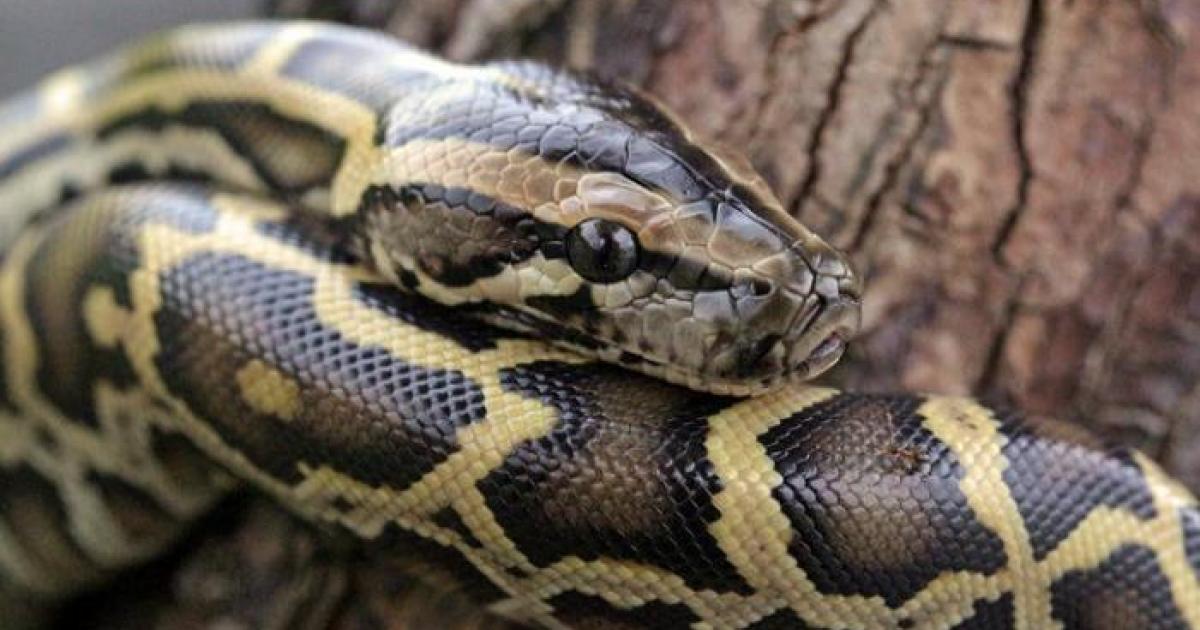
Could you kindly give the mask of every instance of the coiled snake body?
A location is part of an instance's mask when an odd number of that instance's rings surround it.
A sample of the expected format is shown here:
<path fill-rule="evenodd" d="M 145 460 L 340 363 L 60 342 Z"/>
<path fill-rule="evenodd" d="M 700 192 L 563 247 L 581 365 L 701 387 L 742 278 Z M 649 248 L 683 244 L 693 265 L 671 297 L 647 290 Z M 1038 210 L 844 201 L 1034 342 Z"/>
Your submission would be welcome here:
<path fill-rule="evenodd" d="M 0 284 L 0 591 L 50 602 L 106 580 L 168 548 L 186 527 L 236 486 L 252 486 L 304 519 L 349 535 L 379 553 L 431 554 L 496 613 L 546 627 L 857 628 L 1200 628 L 1200 515 L 1194 499 L 1139 453 L 1105 447 L 1078 430 L 993 411 L 968 399 L 844 393 L 797 383 L 833 364 L 857 323 L 858 283 L 840 255 L 785 215 L 760 180 L 736 159 L 697 144 L 680 124 L 637 93 L 526 63 L 455 67 L 381 36 L 322 24 L 263 23 L 187 28 L 57 76 L 0 108 L 0 228 L 5 247 Z"/>

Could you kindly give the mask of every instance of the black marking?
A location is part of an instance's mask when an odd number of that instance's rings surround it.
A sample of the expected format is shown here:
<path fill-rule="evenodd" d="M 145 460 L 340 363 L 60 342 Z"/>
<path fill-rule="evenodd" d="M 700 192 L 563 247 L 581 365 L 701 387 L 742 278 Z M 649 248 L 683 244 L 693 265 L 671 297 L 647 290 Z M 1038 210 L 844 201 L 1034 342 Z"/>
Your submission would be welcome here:
<path fill-rule="evenodd" d="M 8 379 L 8 361 L 2 361 L 0 364 L 0 410 L 10 413 L 14 413 L 16 408 L 12 399 L 11 400 Z M 7 356 L 7 352 L 6 348 L 7 340 L 6 328 L 0 325 L 0 357 Z"/>
<path fill-rule="evenodd" d="M 550 319 L 545 319 L 520 310 L 502 305 L 487 303 L 479 303 L 458 306 L 452 309 L 484 322 L 495 320 L 505 320 L 517 329 L 530 331 L 532 334 L 506 333 L 518 338 L 533 338 L 564 343 L 573 347 L 589 351 L 595 351 L 608 347 L 602 340 L 557 323 Z"/>
<path fill-rule="evenodd" d="M 1096 447 L 1051 434 L 1051 428 L 1031 424 L 1015 413 L 999 412 L 1000 430 L 1007 438 L 1002 452 L 1011 464 L 1005 468 L 1003 477 L 1010 490 L 1025 523 L 1036 559 L 1043 559 L 1071 534 L 1079 523 L 1100 506 L 1123 509 L 1143 519 L 1151 519 L 1157 514 L 1143 473 L 1132 459 L 1129 449 Z"/>
<path fill-rule="evenodd" d="M 388 283 L 362 283 L 355 286 L 352 294 L 367 307 L 382 311 L 390 317 L 420 329 L 449 339 L 471 352 L 494 350 L 499 340 L 528 338 L 528 336 L 483 324 L 471 316 L 476 312 L 469 307 L 448 309 L 422 296 L 402 291 Z"/>
<path fill-rule="evenodd" d="M 711 499 L 722 487 L 704 451 L 709 416 L 733 403 L 734 399 L 703 395 L 650 379 L 642 379 L 604 364 L 568 365 L 546 360 L 501 371 L 501 386 L 557 410 L 558 422 L 547 436 L 518 445 L 504 463 L 476 484 L 508 535 L 534 564 L 544 567 L 570 555 L 591 561 L 600 557 L 632 560 L 662 568 L 679 576 L 692 588 L 745 593 L 752 592 L 709 533 L 709 526 L 721 516 Z"/>
<path fill-rule="evenodd" d="M 922 418 L 916 412 L 923 399 L 909 396 L 840 394 L 787 418 L 758 438 L 784 481 L 771 492 L 792 524 L 791 554 L 822 593 L 882 596 L 889 606 L 898 607 L 943 572 L 969 570 L 991 575 L 1005 566 L 1006 558 L 1001 540 L 978 521 L 958 485 L 965 471 L 952 451 L 922 426 Z"/>
<path fill-rule="evenodd" d="M 540 295 L 532 296 L 526 299 L 526 305 L 545 313 L 555 320 L 564 321 L 571 321 L 580 317 L 585 317 L 597 308 L 591 297 L 591 289 L 589 285 L 583 284 L 574 292 L 569 295 Z"/>
<path fill-rule="evenodd" d="M 474 602 L 482 605 L 507 599 L 508 595 L 500 589 L 468 560 L 454 549 L 442 546 L 434 540 L 405 531 L 394 523 L 389 522 L 380 537 L 363 545 L 362 554 L 373 562 L 383 561 L 407 565 L 418 564 L 411 573 L 416 577 L 431 583 L 451 584 L 458 588 Z"/>
<path fill-rule="evenodd" d="M 952 630 L 1006 630 L 1016 627 L 1015 620 L 1014 599 L 1012 593 L 1005 593 L 995 600 L 977 600 L 974 604 L 974 614 L 953 627 Z"/>
<path fill-rule="evenodd" d="M 83 193 L 78 184 L 71 182 L 64 182 L 60 188 L 57 203 L 60 206 L 72 201 L 79 197 Z M 36 215 L 31 219 L 31 223 L 35 223 L 37 219 Z M 50 211 L 45 214 L 51 214 Z"/>
<path fill-rule="evenodd" d="M 55 222 L 29 261 L 26 279 L 25 305 L 39 349 L 37 380 L 40 389 L 67 417 L 91 426 L 97 426 L 93 397 L 96 384 L 102 382 L 121 388 L 135 384 L 138 379 L 126 355 L 117 348 L 100 347 L 92 341 L 82 306 L 88 292 L 102 286 L 111 291 L 117 307 L 132 309 L 129 274 L 140 264 L 137 237 L 144 223 L 161 223 L 191 234 L 207 233 L 214 227 L 216 216 L 204 189 L 181 185 L 169 188 L 148 185 L 125 189 L 120 212 L 110 213 L 105 206 L 90 206 L 85 199 L 76 210 L 47 217 Z"/>
<path fill-rule="evenodd" d="M 1135 545 L 1127 545 L 1118 549 L 1096 569 L 1068 572 L 1051 586 L 1052 617 L 1068 628 L 1149 628 L 1175 630 L 1186 630 L 1188 626 L 1172 598 L 1170 583 L 1162 571 L 1153 552 L 1147 548 Z"/>
<path fill-rule="evenodd" d="M 287 198 L 298 198 L 308 190 L 329 185 L 345 152 L 345 141 L 333 133 L 304 121 L 296 120 L 276 112 L 267 105 L 250 101 L 211 101 L 202 100 L 191 103 L 178 112 L 165 112 L 155 106 L 111 121 L 96 131 L 97 138 L 104 140 L 132 128 L 160 132 L 172 126 L 214 130 L 234 152 L 245 158 L 261 181 L 273 190 Z M 312 170 L 298 177 L 286 171 L 278 155 L 305 155 L 305 167 Z M 215 170 L 223 165 L 213 164 Z"/>
<path fill-rule="evenodd" d="M 143 164 L 136 162 L 128 162 L 115 166 L 109 173 L 107 179 L 109 184 L 122 184 L 147 180 L 153 177 Z"/>
<path fill-rule="evenodd" d="M 57 488 L 36 471 L 23 464 L 12 468 L 0 467 L 0 521 L 14 534 L 18 547 L 38 568 L 60 579 L 64 588 L 94 581 L 102 572 L 69 532 L 70 516 Z"/>
<path fill-rule="evenodd" d="M 210 35 L 202 37 L 186 36 L 173 36 L 168 46 L 161 45 L 154 49 L 155 54 L 145 54 L 145 49 L 138 50 L 141 54 L 128 55 L 121 58 L 116 68 L 104 70 L 91 66 L 88 74 L 110 75 L 109 83 L 102 81 L 87 92 L 88 96 L 96 97 L 99 90 L 113 84 L 121 84 L 154 75 L 189 69 L 235 69 L 252 59 L 264 43 L 268 43 L 281 28 L 280 24 L 259 22 L 235 25 L 221 24 L 219 39 Z M 133 65 L 124 65 L 130 60 L 136 61 Z"/>
<path fill-rule="evenodd" d="M 747 626 L 746 630 L 825 630 L 806 623 L 803 619 L 792 610 L 787 608 L 783 608 L 768 616 L 763 618 L 756 622 Z"/>
<path fill-rule="evenodd" d="M 613 630 L 630 630 L 646 628 L 689 628 L 700 620 L 684 603 L 670 604 L 657 601 L 652 601 L 632 609 L 617 608 L 602 598 L 573 591 L 568 591 L 550 598 L 547 603 L 553 607 L 556 618 L 573 628 L 603 628 Z"/>
<path fill-rule="evenodd" d="M 102 499 L 104 505 L 116 520 L 123 531 L 130 539 L 143 542 L 154 541 L 162 544 L 178 533 L 183 524 L 169 514 L 155 498 L 143 490 L 116 476 L 101 473 L 94 470 L 87 473 L 87 481 Z"/>
<path fill-rule="evenodd" d="M 357 217 L 332 219 L 293 209 L 281 220 L 263 220 L 255 221 L 254 228 L 257 233 L 333 264 L 350 265 L 361 262 L 362 258 L 355 246 L 357 235 Z"/>
<path fill-rule="evenodd" d="M 8 154 L 7 159 L 0 159 L 0 181 L 37 162 L 69 148 L 73 143 L 73 139 L 70 134 L 63 132 L 51 135 L 24 146 Z"/>
<path fill-rule="evenodd" d="M 431 520 L 438 525 L 451 530 L 458 534 L 462 539 L 464 543 L 473 548 L 481 548 L 483 546 L 466 525 L 456 510 L 452 506 L 448 506 L 431 515 Z"/>
<path fill-rule="evenodd" d="M 401 287 L 410 291 L 416 291 L 420 286 L 420 280 L 413 272 L 403 269 L 397 270 L 397 273 L 399 282 Z"/>
<path fill-rule="evenodd" d="M 763 358 L 782 337 L 777 334 L 770 334 L 739 348 L 733 374 L 741 378 L 752 376 L 760 367 L 760 362 Z"/>
<path fill-rule="evenodd" d="M 712 267 L 703 261 L 672 254 L 667 254 L 643 247 L 639 261 L 639 269 L 659 278 L 666 278 L 674 290 L 701 291 L 725 290 L 732 287 L 733 283 L 732 273 Z"/>
<path fill-rule="evenodd" d="M 204 183 L 211 182 L 212 176 L 208 173 L 171 163 L 166 170 L 159 174 L 151 173 L 144 164 L 134 161 L 129 161 L 115 166 L 108 174 L 106 178 L 109 184 L 118 185 L 149 181 L 176 181 L 198 183 Z"/>
<path fill-rule="evenodd" d="M 216 474 L 215 469 L 219 466 L 209 456 L 204 453 L 188 438 L 181 434 L 164 432 L 157 426 L 149 425 L 149 438 L 154 460 L 160 464 L 177 487 L 186 488 L 201 488 L 212 483 Z M 170 413 L 165 408 L 161 413 Z"/>
<path fill-rule="evenodd" d="M 468 286 L 480 279 L 498 275 L 511 265 L 524 262 L 538 252 L 541 243 L 562 238 L 564 228 L 539 222 L 523 210 L 461 187 L 446 187 L 425 183 L 412 183 L 396 189 L 386 186 L 371 186 L 363 193 L 358 213 L 360 225 L 373 226 L 359 228 L 364 237 L 371 236 L 383 249 L 409 252 L 423 273 L 445 286 L 456 287 Z M 383 266 L 391 261 L 374 261 Z"/>
<path fill-rule="evenodd" d="M 1184 548 L 1187 561 L 1198 581 L 1200 581 L 1200 508 L 1194 506 L 1179 509 L 1179 514 L 1182 524 L 1184 543 Z"/>
<path fill-rule="evenodd" d="M 408 53 L 420 53 L 393 38 L 374 33 L 350 30 L 327 30 L 301 45 L 280 69 L 280 74 L 346 96 L 369 107 L 379 114 L 386 112 L 389 106 L 410 94 L 426 94 L 443 79 L 424 70 L 398 62 Z"/>
<path fill-rule="evenodd" d="M 115 214 L 98 207 L 62 214 L 50 219 L 57 221 L 28 261 L 24 306 L 38 347 L 38 366 L 36 376 L 39 390 L 69 418 L 90 426 L 98 425 L 93 397 L 96 385 L 103 382 L 122 389 L 135 384 L 138 379 L 125 354 L 118 349 L 98 346 L 92 339 L 84 314 L 83 302 L 89 292 L 101 286 L 112 290 L 118 306 L 128 308 L 130 304 L 128 275 L 137 265 L 136 245 L 130 242 L 137 226 L 155 217 L 173 203 L 181 209 L 189 205 L 176 196 L 161 196 L 149 190 L 143 195 L 132 194 L 127 199 L 127 213 Z"/>
<path fill-rule="evenodd" d="M 238 256 L 204 253 L 186 260 L 162 276 L 163 304 L 155 319 L 162 348 L 155 361 L 168 386 L 228 442 L 274 476 L 292 484 L 301 478 L 297 462 L 329 466 L 362 482 L 402 490 L 457 450 L 456 433 L 461 427 L 485 418 L 483 392 L 460 372 L 413 365 L 377 347 L 356 345 L 320 321 L 312 301 L 314 282 L 311 277 L 271 267 Z M 238 390 L 238 372 L 253 359 L 261 360 L 297 384 L 299 401 L 292 419 L 275 417 L 249 405 Z M 402 320 L 395 319 L 396 334 L 406 334 Z"/>

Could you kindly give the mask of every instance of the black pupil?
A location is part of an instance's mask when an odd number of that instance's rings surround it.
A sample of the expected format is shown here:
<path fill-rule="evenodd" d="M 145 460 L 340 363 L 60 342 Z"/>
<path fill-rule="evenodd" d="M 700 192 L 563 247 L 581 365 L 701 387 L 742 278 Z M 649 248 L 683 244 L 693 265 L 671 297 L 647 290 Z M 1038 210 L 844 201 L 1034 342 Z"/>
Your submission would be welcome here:
<path fill-rule="evenodd" d="M 638 250 L 638 244 L 633 233 L 621 225 L 601 219 L 590 219 L 574 227 L 567 235 L 567 255 L 572 268 L 583 277 L 589 281 L 606 283 L 619 281 L 629 276 L 636 269 Z"/>

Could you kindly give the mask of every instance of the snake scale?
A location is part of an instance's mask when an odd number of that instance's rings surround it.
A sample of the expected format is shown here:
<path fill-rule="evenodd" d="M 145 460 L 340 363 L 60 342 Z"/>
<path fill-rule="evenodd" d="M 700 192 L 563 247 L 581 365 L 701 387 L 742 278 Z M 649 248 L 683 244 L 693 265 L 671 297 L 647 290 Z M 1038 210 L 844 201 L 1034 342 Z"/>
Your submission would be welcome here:
<path fill-rule="evenodd" d="M 665 110 L 634 90 L 520 61 L 463 67 L 432 58 L 379 34 L 315 23 L 243 23 L 183 28 L 55 76 L 0 107 L 0 351 L 0 593 L 48 604 L 115 578 L 122 570 L 160 555 L 225 495 L 252 487 L 300 518 L 381 554 L 411 555 L 434 563 L 494 613 L 544 628 L 1200 628 L 1200 513 L 1195 500 L 1140 453 L 1102 444 L 1083 431 L 950 397 L 848 393 L 801 384 L 836 361 L 858 321 L 859 284 L 843 257 L 789 217 L 745 161 L 697 140 Z"/>

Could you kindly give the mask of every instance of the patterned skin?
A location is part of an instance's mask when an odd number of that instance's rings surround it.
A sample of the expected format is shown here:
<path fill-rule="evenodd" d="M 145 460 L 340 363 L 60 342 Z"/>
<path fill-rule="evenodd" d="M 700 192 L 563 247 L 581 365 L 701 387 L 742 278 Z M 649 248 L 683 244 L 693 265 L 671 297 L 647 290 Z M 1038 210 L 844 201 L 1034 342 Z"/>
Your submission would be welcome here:
<path fill-rule="evenodd" d="M 845 393 L 791 383 L 750 399 L 701 394 L 477 321 L 483 307 L 452 310 L 392 285 L 452 287 L 452 262 L 405 267 L 392 251 L 408 234 L 411 253 L 436 240 L 422 212 L 502 214 L 531 206 L 504 198 L 483 212 L 456 198 L 454 178 L 406 192 L 367 173 L 370 152 L 388 149 L 390 178 L 405 147 L 438 141 L 427 123 L 420 140 L 401 140 L 398 108 L 383 107 L 380 67 L 345 67 L 346 50 L 387 41 L 328 26 L 255 26 L 176 33 L 81 72 L 58 75 L 36 95 L 0 110 L 0 123 L 16 124 L 0 143 L 0 200 L 23 228 L 7 242 L 0 274 L 0 595 L 53 602 L 166 550 L 190 524 L 236 487 L 251 486 L 304 520 L 332 528 L 367 553 L 436 564 L 495 613 L 543 627 L 881 628 L 1200 628 L 1200 512 L 1194 499 L 1138 453 L 1107 447 L 1070 428 L 996 412 L 967 399 Z M 450 108 L 454 89 L 475 90 L 479 71 L 538 84 L 546 96 L 595 89 L 572 78 L 549 81 L 532 65 L 507 65 L 481 69 L 442 68 L 427 117 Z M 583 175 L 574 190 L 590 212 L 596 199 L 637 211 L 626 184 L 609 175 L 585 185 Z M 847 270 L 836 270 L 836 289 L 813 290 L 833 303 L 854 290 Z M 402 229 L 371 229 L 396 241 L 369 240 L 361 222 L 403 222 Z M 458 168 L 448 153 L 444 165 L 423 165 L 429 177 Z M 504 235 L 491 219 L 479 234 Z M 186 65 L 203 59 L 212 77 Z M 129 183 L 143 178 L 202 182 Z M 313 223 L 319 207 L 336 220 Z"/>

